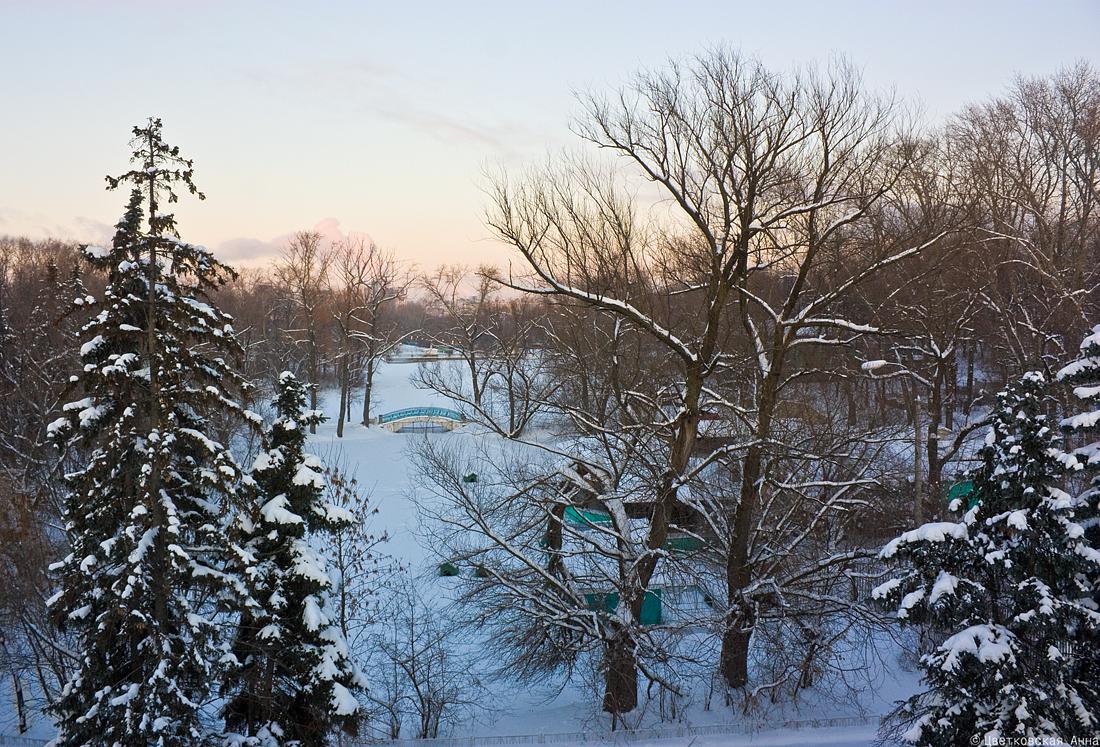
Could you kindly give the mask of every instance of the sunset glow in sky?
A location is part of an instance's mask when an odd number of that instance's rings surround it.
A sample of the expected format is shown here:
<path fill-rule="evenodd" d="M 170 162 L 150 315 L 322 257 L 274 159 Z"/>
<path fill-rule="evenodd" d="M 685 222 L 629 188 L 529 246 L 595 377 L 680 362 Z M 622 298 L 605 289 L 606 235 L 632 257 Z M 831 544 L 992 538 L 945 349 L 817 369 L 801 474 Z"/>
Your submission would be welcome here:
<path fill-rule="evenodd" d="M 936 122 L 966 104 L 1003 92 L 1015 74 L 1045 75 L 1080 58 L 1100 65 L 1100 2 L 826 1 L 776 3 L 717 0 L 706 2 L 358 2 L 160 2 L 156 0 L 0 0 L 0 233 L 102 241 L 120 214 L 125 197 L 104 191 L 104 174 L 125 171 L 129 128 L 151 114 L 163 118 L 166 138 L 196 161 L 196 180 L 208 200 L 185 200 L 177 212 L 184 238 L 210 246 L 231 263 L 258 262 L 275 253 L 283 236 L 315 225 L 327 233 L 366 232 L 383 246 L 423 267 L 454 261 L 500 261 L 505 254 L 483 225 L 485 168 L 521 168 L 577 142 L 568 129 L 576 113 L 573 90 L 610 90 L 635 71 L 723 43 L 757 55 L 777 69 L 842 53 L 863 69 L 868 85 L 922 101 L 927 119 Z"/>

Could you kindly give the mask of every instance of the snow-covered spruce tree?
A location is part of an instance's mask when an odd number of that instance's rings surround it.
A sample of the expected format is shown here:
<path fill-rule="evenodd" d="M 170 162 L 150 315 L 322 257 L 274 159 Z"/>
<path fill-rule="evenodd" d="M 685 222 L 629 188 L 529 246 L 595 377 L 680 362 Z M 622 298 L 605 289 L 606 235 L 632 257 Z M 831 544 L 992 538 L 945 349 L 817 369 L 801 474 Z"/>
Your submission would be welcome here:
<path fill-rule="evenodd" d="M 1029 373 L 1000 394 L 982 456 L 983 465 L 972 474 L 978 499 L 970 509 L 957 499 L 950 510 L 963 514 L 958 522 L 928 523 L 895 539 L 882 550 L 882 557 L 898 561 L 903 574 L 874 589 L 874 596 L 895 608 L 902 625 L 926 625 L 943 641 L 921 659 L 922 678 L 929 689 L 911 698 L 895 715 L 904 726 L 903 740 L 922 745 L 968 744 L 973 737 L 1062 738 L 1095 734 L 1100 726 L 1100 714 L 1094 706 L 1099 680 L 1081 677 L 1077 662 L 1089 631 L 1100 625 L 1100 618 L 1087 602 L 1086 576 L 1100 566 L 1100 554 L 1085 544 L 1076 516 L 1083 503 L 1055 486 L 1062 472 L 1055 432 L 1041 413 L 1046 384 L 1040 373 Z"/>
<path fill-rule="evenodd" d="M 321 551 L 312 543 L 317 534 L 348 525 L 356 519 L 347 511 L 324 502 L 324 472 L 320 460 L 304 451 L 306 429 L 322 420 L 320 414 L 306 409 L 307 389 L 288 371 L 279 375 L 275 404 L 278 417 L 265 434 L 263 447 L 252 469 L 256 498 L 252 512 L 240 518 L 241 543 L 245 553 L 243 572 L 252 602 L 243 612 L 233 650 L 237 662 L 226 683 L 226 725 L 240 743 L 269 747 L 288 744 L 320 747 L 335 726 L 354 732 L 358 706 L 352 691 L 365 685 L 360 674 L 352 663 L 329 596 L 334 586 Z"/>
<path fill-rule="evenodd" d="M 64 415 L 49 426 L 55 439 L 87 456 L 81 469 L 67 475 L 66 529 L 71 553 L 52 567 L 61 588 L 48 603 L 56 623 L 76 638 L 81 658 L 76 672 L 52 708 L 59 724 L 59 745 L 197 745 L 208 737 L 199 713 L 224 650 L 217 643 L 212 607 L 226 588 L 244 587 L 220 570 L 229 555 L 223 502 L 238 484 L 242 473 L 228 449 L 207 434 L 210 418 L 230 414 L 249 424 L 254 417 L 236 401 L 246 386 L 231 363 L 240 353 L 229 318 L 209 302 L 208 295 L 232 274 L 204 248 L 179 240 L 173 216 L 161 207 L 177 200 L 180 187 L 202 198 L 192 181 L 192 163 L 161 139 L 161 121 L 154 119 L 133 130 L 133 169 L 118 177 L 108 177 L 110 189 L 131 185 L 130 199 L 110 247 L 85 247 L 83 256 L 106 274 L 106 287 L 95 317 L 83 327 L 82 368 L 74 380 L 84 396 L 64 406 Z"/>
<path fill-rule="evenodd" d="M 1090 476 L 1089 484 L 1079 497 L 1082 504 L 1080 522 L 1085 530 L 1085 538 L 1092 548 L 1100 548 L 1100 325 L 1096 325 L 1080 344 L 1080 356 L 1057 373 L 1057 380 L 1072 386 L 1073 397 L 1083 406 L 1082 411 L 1071 414 L 1060 422 L 1063 428 L 1079 437 L 1084 444 L 1063 456 L 1068 468 Z M 1082 677 L 1100 681 L 1100 631 L 1097 631 L 1079 659 Z M 1100 609 L 1100 570 L 1091 574 L 1090 583 L 1092 600 Z M 1092 708 L 1100 712 L 1100 703 L 1095 703 Z"/>

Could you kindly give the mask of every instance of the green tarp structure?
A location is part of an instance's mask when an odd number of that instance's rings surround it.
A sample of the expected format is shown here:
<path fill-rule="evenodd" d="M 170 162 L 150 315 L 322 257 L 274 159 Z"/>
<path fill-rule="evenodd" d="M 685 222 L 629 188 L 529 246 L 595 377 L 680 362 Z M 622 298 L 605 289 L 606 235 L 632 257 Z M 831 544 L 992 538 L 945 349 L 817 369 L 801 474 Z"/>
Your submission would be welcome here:
<path fill-rule="evenodd" d="M 564 517 L 566 522 L 572 525 L 584 527 L 590 525 L 607 524 L 611 524 L 611 518 L 608 514 L 601 511 L 588 509 L 581 509 L 571 506 L 565 508 Z"/>
<path fill-rule="evenodd" d="M 612 521 L 610 515 L 598 509 L 585 509 L 569 506 L 564 511 L 564 521 L 570 525 L 583 528 L 595 525 L 610 525 Z M 664 547 L 674 553 L 682 555 L 699 550 L 704 544 L 700 538 L 688 535 L 673 535 L 666 540 Z"/>
<path fill-rule="evenodd" d="M 643 602 L 640 617 L 640 623 L 644 625 L 656 625 L 662 622 L 662 589 L 655 589 L 646 592 Z M 613 614 L 619 603 L 619 595 L 617 591 L 608 593 L 588 593 L 584 595 L 586 603 L 589 609 Z"/>
<path fill-rule="evenodd" d="M 967 511 L 975 506 L 979 497 L 973 481 L 967 480 L 955 484 L 950 487 L 947 494 L 947 501 L 949 504 L 956 499 L 965 500 Z"/>
<path fill-rule="evenodd" d="M 703 545 L 702 539 L 692 536 L 684 535 L 669 537 L 666 541 L 664 547 L 669 550 L 674 554 L 683 555 L 699 550 Z"/>

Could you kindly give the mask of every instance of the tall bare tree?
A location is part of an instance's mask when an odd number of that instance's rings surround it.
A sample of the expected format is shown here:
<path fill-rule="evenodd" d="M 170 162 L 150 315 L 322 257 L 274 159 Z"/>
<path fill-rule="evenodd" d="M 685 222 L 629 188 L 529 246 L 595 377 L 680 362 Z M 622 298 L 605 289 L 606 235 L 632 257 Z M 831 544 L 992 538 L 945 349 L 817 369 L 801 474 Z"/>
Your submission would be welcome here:
<path fill-rule="evenodd" d="M 618 615 L 624 622 L 608 648 L 606 709 L 627 712 L 636 705 L 635 629 L 670 534 L 696 513 L 712 512 L 692 502 L 685 488 L 711 465 L 738 457 L 738 488 L 722 508 L 726 596 L 720 669 L 727 686 L 738 689 L 747 683 L 750 640 L 761 609 L 775 601 L 762 587 L 754 541 L 762 511 L 781 493 L 822 502 L 826 510 L 808 514 L 802 535 L 813 534 L 864 480 L 857 474 L 834 485 L 779 480 L 772 470 L 794 446 L 781 440 L 782 405 L 805 396 L 800 387 L 818 367 L 798 364 L 876 330 L 844 313 L 843 302 L 859 285 L 938 240 L 937 235 L 913 245 L 899 238 L 882 244 L 865 227 L 912 161 L 895 103 L 864 92 L 857 74 L 844 64 L 790 75 L 776 75 L 755 61 L 721 50 L 664 71 L 640 75 L 628 89 L 609 99 L 589 98 L 580 132 L 586 140 L 621 159 L 606 168 L 578 158 L 524 183 L 497 182 L 488 220 L 500 238 L 518 249 L 531 274 L 507 282 L 519 290 L 566 299 L 609 315 L 619 329 L 640 336 L 651 370 L 663 372 L 664 387 L 651 399 L 627 391 L 621 396 L 630 427 L 646 429 L 663 447 L 652 452 L 651 507 L 642 537 L 634 538 L 623 528 L 629 573 Z M 696 458 L 703 414 L 739 425 L 738 436 Z M 834 573 L 853 556 L 830 549 L 797 576 Z M 622 189 L 624 173 L 656 188 L 655 205 L 640 217 L 645 206 Z"/>

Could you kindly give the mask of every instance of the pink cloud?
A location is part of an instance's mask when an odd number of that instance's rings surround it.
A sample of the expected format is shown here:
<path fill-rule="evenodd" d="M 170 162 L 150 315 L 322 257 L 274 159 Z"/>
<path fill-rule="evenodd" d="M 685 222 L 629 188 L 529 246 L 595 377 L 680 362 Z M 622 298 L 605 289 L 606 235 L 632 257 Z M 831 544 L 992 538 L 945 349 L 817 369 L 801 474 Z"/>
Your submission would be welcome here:
<path fill-rule="evenodd" d="M 229 263 L 258 264 L 277 258 L 296 231 L 289 231 L 270 239 L 264 240 L 251 237 L 240 237 L 223 241 L 214 248 L 215 254 L 222 260 Z M 328 217 L 319 221 L 307 230 L 317 231 L 327 242 L 333 243 L 351 238 L 363 237 L 369 240 L 373 240 L 368 233 L 359 231 L 344 231 L 339 220 L 334 217 Z"/>

